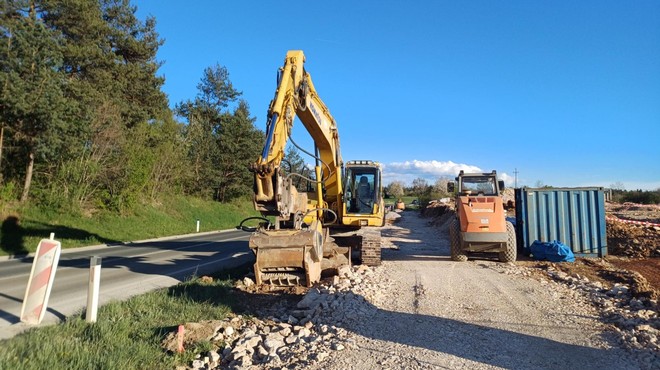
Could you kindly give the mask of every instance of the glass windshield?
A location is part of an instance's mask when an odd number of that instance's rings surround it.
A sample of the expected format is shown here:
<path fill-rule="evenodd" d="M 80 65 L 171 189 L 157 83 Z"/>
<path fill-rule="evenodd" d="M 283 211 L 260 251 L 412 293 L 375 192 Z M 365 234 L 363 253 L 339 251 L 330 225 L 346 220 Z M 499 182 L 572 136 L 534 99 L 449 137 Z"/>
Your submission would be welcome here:
<path fill-rule="evenodd" d="M 461 191 L 465 193 L 466 192 L 470 191 L 472 195 L 476 195 L 480 194 L 487 195 L 496 195 L 495 178 L 493 177 L 485 177 L 463 177 L 462 182 Z"/>
<path fill-rule="evenodd" d="M 347 212 L 353 213 L 372 214 L 374 204 L 379 197 L 380 180 L 376 169 L 372 168 L 350 167 L 346 169 L 344 182 L 345 186 L 345 192 L 344 201 L 346 205 Z"/>

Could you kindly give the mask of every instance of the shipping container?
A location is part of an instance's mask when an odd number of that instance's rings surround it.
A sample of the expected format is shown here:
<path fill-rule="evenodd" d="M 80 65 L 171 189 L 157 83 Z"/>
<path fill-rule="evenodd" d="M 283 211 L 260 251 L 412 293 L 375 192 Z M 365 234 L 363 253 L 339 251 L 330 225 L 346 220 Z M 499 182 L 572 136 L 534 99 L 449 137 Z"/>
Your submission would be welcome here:
<path fill-rule="evenodd" d="M 525 254 L 529 254 L 529 248 L 534 241 L 549 242 L 556 240 L 570 247 L 576 256 L 587 257 L 602 257 L 607 255 L 604 189 L 599 187 L 579 188 L 528 188 L 524 187 L 515 189 L 516 227 L 518 248 Z"/>

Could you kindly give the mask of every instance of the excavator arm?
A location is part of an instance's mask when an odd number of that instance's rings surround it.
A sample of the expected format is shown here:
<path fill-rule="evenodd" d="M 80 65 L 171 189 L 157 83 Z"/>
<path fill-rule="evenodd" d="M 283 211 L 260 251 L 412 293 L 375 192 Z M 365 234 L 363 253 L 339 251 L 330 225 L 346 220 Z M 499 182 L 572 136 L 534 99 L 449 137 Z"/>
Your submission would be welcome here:
<path fill-rule="evenodd" d="M 250 248 L 255 252 L 256 260 L 254 267 L 256 282 L 260 284 L 266 282 L 277 285 L 297 285 L 304 281 L 308 287 L 320 280 L 321 271 L 329 266 L 322 266 L 322 262 L 331 261 L 331 267 L 350 263 L 350 249 L 336 246 L 331 240 L 323 222 L 336 222 L 339 218 L 342 190 L 341 168 L 342 164 L 336 123 L 326 106 L 320 98 L 309 75 L 304 68 L 305 57 L 302 51 L 289 51 L 286 56 L 284 66 L 278 70 L 276 95 L 269 105 L 265 144 L 261 154 L 252 167 L 254 174 L 254 207 L 265 216 L 273 216 L 277 219 L 273 228 L 263 224 L 250 238 Z M 296 115 L 300 120 L 314 141 L 316 152 L 315 177 L 312 181 L 315 190 L 311 192 L 299 192 L 293 184 L 291 174 L 285 175 L 281 169 L 286 144 L 289 140 Z M 332 220 L 323 220 L 329 214 L 335 214 Z"/>
<path fill-rule="evenodd" d="M 278 83 L 274 98 L 269 105 L 266 141 L 261 155 L 252 167 L 255 177 L 255 207 L 263 214 L 289 219 L 297 212 L 306 212 L 311 208 L 322 208 L 329 202 L 337 202 L 341 192 L 341 168 L 342 162 L 339 147 L 339 139 L 336 122 L 316 91 L 310 75 L 304 69 L 305 58 L 302 51 L 289 51 L 286 56 L 284 65 L 278 72 Z M 300 119 L 313 140 L 318 154 L 317 166 L 316 193 L 316 199 L 305 199 L 291 184 L 290 178 L 284 178 L 280 169 L 286 145 L 289 139 L 296 115 Z"/>

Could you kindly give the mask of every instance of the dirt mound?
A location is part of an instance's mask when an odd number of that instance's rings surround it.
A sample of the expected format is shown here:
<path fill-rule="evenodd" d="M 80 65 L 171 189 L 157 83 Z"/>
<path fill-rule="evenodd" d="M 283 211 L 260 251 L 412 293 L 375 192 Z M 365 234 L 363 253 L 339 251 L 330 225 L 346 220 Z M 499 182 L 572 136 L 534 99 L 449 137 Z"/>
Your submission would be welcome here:
<path fill-rule="evenodd" d="M 515 192 L 514 188 L 507 188 L 503 191 L 502 192 L 502 199 L 505 204 L 510 201 L 513 203 L 514 201 L 515 203 Z"/>
<path fill-rule="evenodd" d="M 453 219 L 455 214 L 453 206 L 439 203 L 432 203 L 422 210 L 422 216 L 433 220 L 429 221 L 429 225 L 439 227 L 439 232 L 447 232 L 448 225 L 450 220 Z"/>
<path fill-rule="evenodd" d="M 624 223 L 611 218 L 606 219 L 607 229 L 607 235 L 608 253 L 612 255 L 619 255 L 631 257 L 660 257 L 660 229 L 656 226 L 648 226 Z"/>
<path fill-rule="evenodd" d="M 638 204 L 626 202 L 622 204 L 616 203 L 606 203 L 606 211 L 610 214 L 624 220 L 633 220 L 650 222 L 656 224 L 660 223 L 660 205 L 650 205 Z"/>
<path fill-rule="evenodd" d="M 453 209 L 450 205 L 444 204 L 437 202 L 435 202 L 428 205 L 421 211 L 422 217 L 428 218 L 432 218 L 439 217 L 447 213 L 454 213 Z"/>
<path fill-rule="evenodd" d="M 631 278 L 639 288 L 635 288 L 635 290 L 640 292 L 653 291 L 651 297 L 655 299 L 660 299 L 660 274 L 657 273 L 660 271 L 660 258 L 644 258 L 640 259 L 612 256 L 607 257 L 607 261 L 620 270 L 629 271 L 632 275 L 634 272 L 634 277 Z M 639 280 L 639 276 L 643 277 L 646 281 Z"/>
<path fill-rule="evenodd" d="M 400 213 L 403 211 L 397 210 L 393 211 L 391 211 L 386 213 L 385 216 L 385 222 L 390 225 L 394 224 L 401 216 Z"/>

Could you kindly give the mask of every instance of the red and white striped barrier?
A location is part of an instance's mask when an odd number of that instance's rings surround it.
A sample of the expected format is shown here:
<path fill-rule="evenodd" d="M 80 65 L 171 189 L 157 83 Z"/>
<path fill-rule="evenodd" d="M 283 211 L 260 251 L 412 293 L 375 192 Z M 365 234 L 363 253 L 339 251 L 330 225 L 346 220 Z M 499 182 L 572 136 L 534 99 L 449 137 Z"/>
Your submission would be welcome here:
<path fill-rule="evenodd" d="M 51 239 L 42 239 L 38 245 L 26 291 L 21 313 L 21 321 L 30 324 L 39 324 L 42 320 L 45 314 L 58 263 L 61 250 L 61 242 L 52 239 L 51 234 Z"/>
<path fill-rule="evenodd" d="M 608 216 L 607 215 L 606 219 L 617 222 L 632 224 L 647 226 L 655 226 L 660 227 L 660 224 L 643 221 L 626 220 Z"/>

